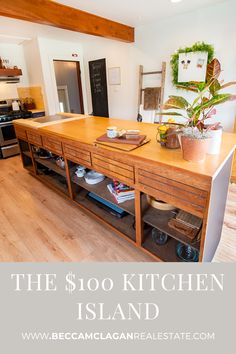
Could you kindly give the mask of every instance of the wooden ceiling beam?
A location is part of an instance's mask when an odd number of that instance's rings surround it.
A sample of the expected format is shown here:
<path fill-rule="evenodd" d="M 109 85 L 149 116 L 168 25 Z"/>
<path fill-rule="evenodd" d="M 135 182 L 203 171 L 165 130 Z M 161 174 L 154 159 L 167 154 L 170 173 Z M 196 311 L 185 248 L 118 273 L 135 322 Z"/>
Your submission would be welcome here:
<path fill-rule="evenodd" d="M 4 16 L 50 26 L 52 26 L 64 29 L 107 38 L 128 42 L 134 42 L 134 28 L 93 14 L 51 1 L 47 0 L 16 0 L 12 1 L 8 0 L 1 0 L 0 16 Z"/>

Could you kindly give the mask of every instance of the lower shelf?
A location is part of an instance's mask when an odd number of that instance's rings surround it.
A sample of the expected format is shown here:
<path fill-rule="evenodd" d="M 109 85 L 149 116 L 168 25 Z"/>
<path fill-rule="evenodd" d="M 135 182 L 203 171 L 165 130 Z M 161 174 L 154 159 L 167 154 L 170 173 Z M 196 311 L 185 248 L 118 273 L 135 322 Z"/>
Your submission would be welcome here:
<path fill-rule="evenodd" d="M 34 157 L 36 162 L 46 167 L 47 168 L 52 170 L 64 177 L 66 177 L 66 171 L 62 169 L 58 166 L 57 165 L 55 159 L 51 158 L 52 159 L 42 159 L 35 157 Z"/>
<path fill-rule="evenodd" d="M 84 178 L 79 178 L 73 174 L 72 175 L 72 182 L 81 187 L 96 194 L 112 204 L 116 205 L 123 209 L 130 214 L 135 215 L 135 200 L 129 200 L 125 202 L 118 204 L 116 202 L 113 196 L 109 191 L 107 187 L 108 184 L 112 183 L 112 180 L 106 177 L 103 181 L 97 184 L 93 185 L 91 185 L 85 182 Z"/>
<path fill-rule="evenodd" d="M 162 211 L 149 206 L 145 211 L 143 214 L 143 221 L 153 227 L 158 229 L 167 234 L 178 241 L 187 245 L 192 245 L 190 246 L 198 250 L 200 249 L 200 241 L 196 241 L 196 239 L 195 239 L 191 241 L 188 237 L 181 233 L 169 227 L 168 224 L 169 220 L 175 215 L 170 211 Z"/>
<path fill-rule="evenodd" d="M 145 239 L 145 240 L 142 245 L 143 248 L 148 251 L 153 255 L 157 257 L 161 260 L 165 262 L 180 262 L 180 259 L 177 257 L 176 252 L 176 247 L 178 243 L 175 239 L 171 238 L 169 238 L 168 242 L 164 245 L 158 245 L 152 240 L 151 233 L 149 233 Z"/>
<path fill-rule="evenodd" d="M 30 159 L 31 157 L 31 155 L 30 151 L 22 151 L 22 152 L 24 155 L 29 157 Z"/>
<path fill-rule="evenodd" d="M 134 216 L 130 215 L 128 215 L 120 219 L 114 216 L 105 210 L 101 208 L 86 197 L 88 192 L 85 190 L 83 190 L 76 195 L 75 200 L 78 204 L 84 207 L 97 216 L 102 219 L 107 223 L 123 234 L 125 235 L 131 240 L 135 242 L 136 239 L 134 225 L 135 220 Z"/>
<path fill-rule="evenodd" d="M 171 237 L 170 237 L 165 245 L 159 245 L 154 242 L 152 238 L 151 231 L 150 231 L 147 236 L 146 236 L 142 245 L 142 249 L 143 248 L 153 255 L 157 257 L 161 260 L 165 262 L 182 262 L 182 260 L 177 256 L 177 252 L 176 249 L 179 242 L 175 239 Z"/>
<path fill-rule="evenodd" d="M 27 165 L 29 166 L 25 166 L 23 167 L 31 173 L 34 173 L 34 169 L 32 165 Z"/>
<path fill-rule="evenodd" d="M 55 175 L 38 174 L 37 176 L 41 181 L 51 185 L 53 187 L 57 189 L 61 192 L 69 196 L 68 188 L 67 186 L 66 179 L 64 179 L 65 181 L 65 183 L 62 183 L 62 181 L 63 177 L 59 176 L 55 174 Z"/>
<path fill-rule="evenodd" d="M 22 159 L 24 168 L 32 173 L 34 172 L 33 164 L 30 151 L 24 150 L 26 151 L 22 151 Z"/>

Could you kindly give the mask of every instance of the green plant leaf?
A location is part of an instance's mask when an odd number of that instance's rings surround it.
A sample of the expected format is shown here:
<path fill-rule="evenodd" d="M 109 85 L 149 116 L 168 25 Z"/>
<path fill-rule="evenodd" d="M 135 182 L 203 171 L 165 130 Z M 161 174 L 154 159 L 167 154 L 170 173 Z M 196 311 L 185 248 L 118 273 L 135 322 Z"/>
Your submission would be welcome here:
<path fill-rule="evenodd" d="M 219 76 L 221 72 L 221 65 L 217 58 L 215 58 L 208 64 L 207 69 L 206 78 L 207 82 L 211 81 L 213 79 L 217 79 Z"/>
<path fill-rule="evenodd" d="M 161 115 L 170 116 L 178 116 L 185 117 L 181 114 L 176 112 L 157 112 L 156 115 L 160 115 L 161 117 Z"/>
<path fill-rule="evenodd" d="M 193 120 L 193 126 L 196 126 L 199 121 L 200 114 L 200 110 L 199 112 L 194 113 Z"/>
<path fill-rule="evenodd" d="M 183 97 L 177 96 L 169 96 L 169 99 L 164 103 L 163 108 L 164 110 L 173 109 L 186 109 L 189 105 L 189 104 Z"/>
<path fill-rule="evenodd" d="M 219 79 L 215 79 L 213 83 L 210 85 L 209 89 L 210 93 L 214 96 L 221 88 L 221 86 L 218 80 Z"/>
<path fill-rule="evenodd" d="M 194 92 L 198 92 L 198 89 L 195 87 L 191 85 L 185 85 L 187 86 L 181 85 L 176 85 L 177 90 L 178 89 L 182 89 L 188 91 Z"/>
<path fill-rule="evenodd" d="M 178 96 L 172 95 L 168 97 L 171 99 L 177 100 L 175 101 L 178 102 L 178 103 L 180 107 L 181 108 L 185 109 L 189 106 L 190 106 L 189 102 L 184 98 L 180 96 Z"/>
<path fill-rule="evenodd" d="M 234 85 L 236 85 L 236 81 L 232 81 L 232 82 L 227 83 L 221 86 L 220 89 L 221 90 L 227 87 Z"/>
<path fill-rule="evenodd" d="M 207 97 L 203 97 L 202 100 L 203 103 L 205 103 L 209 101 L 209 99 Z"/>
<path fill-rule="evenodd" d="M 194 101 L 192 105 L 193 108 L 204 95 L 209 89 L 211 85 L 212 85 L 215 80 L 216 79 L 212 79 L 211 81 L 206 84 L 205 83 L 205 88 L 201 91 Z"/>
<path fill-rule="evenodd" d="M 190 82 L 189 84 L 193 87 L 194 87 L 198 90 L 196 91 L 200 91 L 200 92 L 204 90 L 206 86 L 206 83 L 204 82 Z"/>
<path fill-rule="evenodd" d="M 231 94 L 218 94 L 214 96 L 206 102 L 195 107 L 194 110 L 196 113 L 199 112 L 203 111 L 205 109 L 210 108 L 228 101 L 233 97 Z"/>
<path fill-rule="evenodd" d="M 221 104 L 230 100 L 232 96 L 231 94 L 218 94 L 216 95 L 209 100 L 206 104 L 209 108 L 210 107 Z M 204 108 L 206 108 L 205 106 Z"/>

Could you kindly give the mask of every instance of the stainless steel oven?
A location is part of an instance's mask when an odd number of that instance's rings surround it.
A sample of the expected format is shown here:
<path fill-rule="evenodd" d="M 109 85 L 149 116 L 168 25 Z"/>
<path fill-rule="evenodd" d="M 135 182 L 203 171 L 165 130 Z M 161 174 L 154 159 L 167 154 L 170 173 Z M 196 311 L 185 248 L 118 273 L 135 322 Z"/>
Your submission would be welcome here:
<path fill-rule="evenodd" d="M 19 153 L 19 149 L 15 133 L 14 127 L 12 122 L 7 122 L 5 123 L 0 123 L 0 144 L 2 156 L 4 158 L 14 155 Z"/>
<path fill-rule="evenodd" d="M 7 122 L 5 123 L 0 123 L 0 146 L 6 146 L 13 143 L 16 143 L 16 136 L 13 124 L 12 122 Z"/>
<path fill-rule="evenodd" d="M 28 111 L 21 110 L 13 111 L 12 110 L 11 100 L 0 101 L 0 157 L 4 158 L 15 155 L 19 153 L 19 148 L 15 132 L 14 126 L 12 121 L 15 119 L 26 118 L 32 118 L 32 112 Z"/>

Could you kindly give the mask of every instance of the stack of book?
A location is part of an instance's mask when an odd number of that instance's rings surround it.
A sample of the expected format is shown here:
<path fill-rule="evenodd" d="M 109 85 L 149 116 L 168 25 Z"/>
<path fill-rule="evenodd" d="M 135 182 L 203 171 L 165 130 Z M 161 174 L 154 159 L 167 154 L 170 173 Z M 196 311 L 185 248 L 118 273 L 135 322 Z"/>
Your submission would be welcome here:
<path fill-rule="evenodd" d="M 110 192 L 114 197 L 117 203 L 119 204 L 128 200 L 131 200 L 135 198 L 134 189 L 128 186 L 117 181 L 114 181 L 114 182 L 107 185 L 107 187 Z"/>
<path fill-rule="evenodd" d="M 130 140 L 139 139 L 140 135 L 140 131 L 138 130 L 126 130 L 125 137 L 127 139 L 132 139 Z"/>

